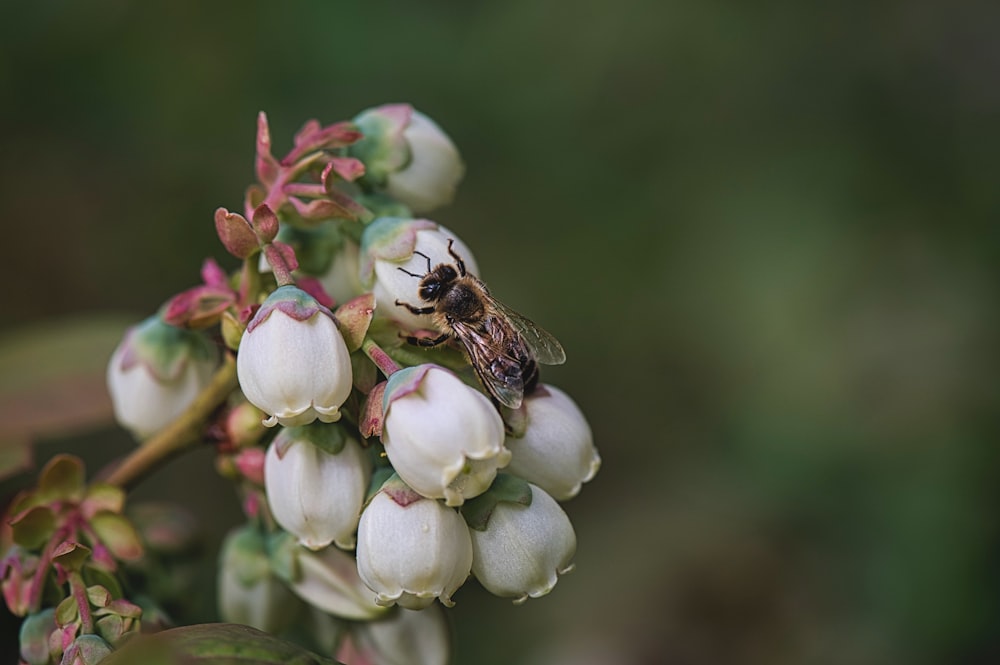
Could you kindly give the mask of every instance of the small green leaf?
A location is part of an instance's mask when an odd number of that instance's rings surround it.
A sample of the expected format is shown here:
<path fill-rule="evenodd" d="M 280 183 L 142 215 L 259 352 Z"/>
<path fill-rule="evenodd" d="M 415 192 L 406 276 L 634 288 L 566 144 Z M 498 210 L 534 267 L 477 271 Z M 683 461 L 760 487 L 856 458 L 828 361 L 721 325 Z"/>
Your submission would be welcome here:
<path fill-rule="evenodd" d="M 133 561 L 139 559 L 143 553 L 141 540 L 136 530 L 126 518 L 119 514 L 107 511 L 103 511 L 94 515 L 90 520 L 90 524 L 103 544 L 108 547 L 114 557 L 124 561 Z"/>
<path fill-rule="evenodd" d="M 58 500 L 65 500 L 78 501 L 82 498 L 85 487 L 84 463 L 77 457 L 66 454 L 60 454 L 51 459 L 43 468 L 40 474 L 39 485 L 37 493 L 40 499 L 45 501 Z"/>
<path fill-rule="evenodd" d="M 79 543 L 69 541 L 65 541 L 57 546 L 53 552 L 52 561 L 59 564 L 68 570 L 79 571 L 90 557 L 92 550 L 88 547 Z"/>
<path fill-rule="evenodd" d="M 110 591 L 106 588 L 100 585 L 95 585 L 91 586 L 88 586 L 86 590 L 89 603 L 95 607 L 102 608 L 106 606 L 111 602 L 112 598 Z"/>
<path fill-rule="evenodd" d="M 125 494 L 123 490 L 116 486 L 104 483 L 95 483 L 88 488 L 81 506 L 82 513 L 88 519 L 99 512 L 104 511 L 115 513 L 121 513 L 124 506 Z"/>
<path fill-rule="evenodd" d="M 40 548 L 53 534 L 55 527 L 55 514 L 46 506 L 36 506 L 16 517 L 11 523 L 13 539 L 18 544 L 28 550 L 34 550 Z"/>
<path fill-rule="evenodd" d="M 63 599 L 55 609 L 55 620 L 59 626 L 65 626 L 77 621 L 79 614 L 79 608 L 74 597 L 70 596 Z"/>
<path fill-rule="evenodd" d="M 494 510 L 498 503 L 502 502 L 515 503 L 527 506 L 531 505 L 532 495 L 530 487 L 526 481 L 516 476 L 499 472 L 490 488 L 482 494 L 464 503 L 461 512 L 469 527 L 478 531 L 485 531 Z"/>
<path fill-rule="evenodd" d="M 185 665 L 193 661 L 201 665 L 332 665 L 338 661 L 319 656 L 296 645 L 279 639 L 251 627 L 233 624 L 201 624 L 172 629 L 152 635 L 140 636 L 130 640 L 120 649 L 112 653 L 103 661 L 101 665 L 132 665 L 136 663 L 147 665 Z"/>
<path fill-rule="evenodd" d="M 347 439 L 347 435 L 343 427 L 337 424 L 314 422 L 314 423 L 297 428 L 287 434 L 293 440 L 300 438 L 308 441 L 324 452 L 334 455 L 338 454 L 342 451 Z"/>

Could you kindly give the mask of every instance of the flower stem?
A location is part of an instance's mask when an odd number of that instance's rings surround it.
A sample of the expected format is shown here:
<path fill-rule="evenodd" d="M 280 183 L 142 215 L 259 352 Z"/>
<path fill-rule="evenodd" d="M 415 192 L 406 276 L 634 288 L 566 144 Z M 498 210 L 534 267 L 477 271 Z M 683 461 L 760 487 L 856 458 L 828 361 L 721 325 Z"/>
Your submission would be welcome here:
<path fill-rule="evenodd" d="M 362 343 L 361 349 L 386 377 L 388 377 L 395 372 L 400 370 L 400 366 L 375 342 L 371 338 L 366 336 Z"/>
<path fill-rule="evenodd" d="M 72 595 L 76 602 L 81 622 L 81 634 L 90 634 L 94 632 L 94 625 L 85 583 L 80 573 L 75 571 L 68 572 L 68 580 Z"/>
<path fill-rule="evenodd" d="M 106 482 L 126 489 L 130 488 L 165 461 L 193 447 L 202 440 L 202 433 L 207 420 L 237 386 L 235 357 L 227 353 L 223 365 L 218 369 L 208 385 L 201 391 L 185 412 L 161 431 L 149 439 L 124 459 L 120 465 L 111 473 Z"/>

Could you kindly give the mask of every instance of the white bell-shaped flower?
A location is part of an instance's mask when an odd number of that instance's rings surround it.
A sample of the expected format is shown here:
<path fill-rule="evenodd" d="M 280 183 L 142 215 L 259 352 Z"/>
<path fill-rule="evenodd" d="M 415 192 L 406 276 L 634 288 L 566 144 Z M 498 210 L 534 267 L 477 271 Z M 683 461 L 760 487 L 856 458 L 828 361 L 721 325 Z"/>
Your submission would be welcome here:
<path fill-rule="evenodd" d="M 271 417 L 263 422 L 268 426 L 279 424 L 290 426 L 304 425 L 318 419 L 324 422 L 333 422 L 340 419 L 340 407 L 350 394 L 352 383 L 352 371 L 348 350 L 331 312 L 302 290 L 293 286 L 282 286 L 274 291 L 265 301 L 250 322 L 242 337 L 237 358 L 237 370 L 240 386 L 248 400 Z"/>
<path fill-rule="evenodd" d="M 358 527 L 357 564 L 360 577 L 376 595 L 375 602 L 385 606 L 396 604 L 409 609 L 422 609 L 438 598 L 446 606 L 453 606 L 452 595 L 468 577 L 472 563 L 472 546 L 468 527 L 458 512 L 435 500 L 422 497 L 397 481 L 390 480 L 373 498 L 364 510 Z"/>
<path fill-rule="evenodd" d="M 406 104 L 388 104 L 361 112 L 354 120 L 364 134 L 364 138 L 350 147 L 350 153 L 364 162 L 368 179 L 417 213 L 423 213 L 449 203 L 453 200 L 457 186 L 464 174 L 465 168 L 457 149 L 445 132 L 430 118 Z"/>
<path fill-rule="evenodd" d="M 370 476 L 370 461 L 356 440 L 349 437 L 339 425 L 314 423 L 306 426 L 283 429 L 269 447 L 265 458 L 264 477 L 268 504 L 275 519 L 281 527 L 299 539 L 300 544 L 315 551 L 334 542 L 338 547 L 349 549 L 355 546 L 355 533 Z"/>
<path fill-rule="evenodd" d="M 513 501 L 498 501 L 493 508 L 484 529 L 471 529 L 474 556 L 472 570 L 473 574 L 486 589 L 499 596 L 514 598 L 517 603 L 549 593 L 555 585 L 559 576 L 572 568 L 571 562 L 576 549 L 576 536 L 570 520 L 555 500 L 538 487 L 527 483 L 531 493 L 529 505 Z"/>
<path fill-rule="evenodd" d="M 130 329 L 113 353 L 108 366 L 106 377 L 116 420 L 139 438 L 146 438 L 163 428 L 183 413 L 210 380 L 219 363 L 220 355 L 216 346 L 202 333 L 177 328 L 164 322 L 157 316 L 152 316 Z"/>
<path fill-rule="evenodd" d="M 486 490 L 492 482 L 498 469 L 506 466 L 512 454 L 504 446 L 504 424 L 488 398 L 442 367 L 427 364 L 401 370 L 391 375 L 383 397 L 384 414 L 382 440 L 390 462 L 400 478 L 421 495 L 431 498 L 444 498 L 448 506 L 456 506 Z"/>
<path fill-rule="evenodd" d="M 429 306 L 419 295 L 420 278 L 440 263 L 455 264 L 456 259 L 447 251 L 451 240 L 453 253 L 461 257 L 469 274 L 478 275 L 478 267 L 468 247 L 449 230 L 429 220 L 391 217 L 380 217 L 366 227 L 362 239 L 360 253 L 360 277 L 362 285 L 371 289 L 376 298 L 377 315 L 393 319 L 410 330 L 435 329 L 430 315 L 418 315 L 396 302 L 400 301 L 419 308 Z"/>
<path fill-rule="evenodd" d="M 523 404 L 526 412 L 527 425 L 523 437 L 508 436 L 506 443 L 513 456 L 505 470 L 540 487 L 555 499 L 562 501 L 572 498 L 580 491 L 581 485 L 594 477 L 600 467 L 601 460 L 593 441 L 592 432 L 583 414 L 576 404 L 560 389 L 547 385 L 539 385 L 533 393 L 525 397 Z"/>

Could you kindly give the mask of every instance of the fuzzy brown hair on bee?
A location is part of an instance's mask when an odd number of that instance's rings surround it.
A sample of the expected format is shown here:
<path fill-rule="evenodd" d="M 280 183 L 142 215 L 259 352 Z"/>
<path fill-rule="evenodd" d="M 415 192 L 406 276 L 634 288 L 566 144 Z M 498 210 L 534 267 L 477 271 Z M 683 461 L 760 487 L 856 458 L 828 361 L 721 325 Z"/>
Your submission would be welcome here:
<path fill-rule="evenodd" d="M 429 315 L 437 328 L 445 332 L 435 338 L 406 337 L 411 344 L 431 348 L 454 338 L 460 342 L 483 385 L 497 403 L 515 409 L 520 406 L 524 396 L 534 389 L 538 381 L 538 363 L 554 365 L 565 362 L 565 353 L 559 342 L 550 334 L 491 296 L 485 283 L 467 272 L 464 261 L 452 248 L 453 240 L 449 239 L 448 250 L 455 264 L 442 263 L 432 268 L 430 258 L 419 252 L 427 261 L 427 273 L 420 275 L 398 268 L 403 272 L 419 279 L 418 296 L 428 304 L 420 307 L 399 300 L 395 303 L 418 315 Z"/>

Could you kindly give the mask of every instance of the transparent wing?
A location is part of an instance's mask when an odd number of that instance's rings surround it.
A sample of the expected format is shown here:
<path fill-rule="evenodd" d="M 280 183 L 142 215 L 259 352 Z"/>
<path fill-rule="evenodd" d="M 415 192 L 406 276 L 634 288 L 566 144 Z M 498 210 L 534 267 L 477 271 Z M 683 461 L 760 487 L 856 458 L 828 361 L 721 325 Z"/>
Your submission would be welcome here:
<path fill-rule="evenodd" d="M 563 364 L 566 359 L 565 351 L 556 338 L 530 320 L 498 301 L 494 299 L 494 303 L 507 319 L 520 336 L 524 343 L 538 362 L 548 365 L 556 365 Z"/>
<path fill-rule="evenodd" d="M 452 325 L 456 337 L 461 341 L 480 380 L 489 393 L 500 403 L 514 409 L 520 407 L 523 397 L 523 381 L 520 361 L 508 354 L 503 343 L 503 337 L 495 338 L 486 333 L 486 329 L 480 329 L 455 321 Z"/>

